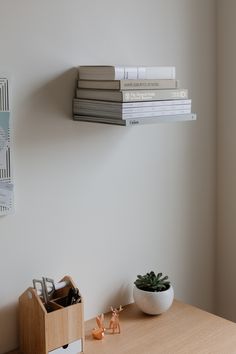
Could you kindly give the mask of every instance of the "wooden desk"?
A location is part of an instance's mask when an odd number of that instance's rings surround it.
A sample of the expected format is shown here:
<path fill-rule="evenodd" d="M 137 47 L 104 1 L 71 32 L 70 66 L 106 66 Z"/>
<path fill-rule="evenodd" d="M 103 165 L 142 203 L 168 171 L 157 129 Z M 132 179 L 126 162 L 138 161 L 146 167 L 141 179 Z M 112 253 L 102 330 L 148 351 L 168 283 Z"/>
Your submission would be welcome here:
<path fill-rule="evenodd" d="M 85 354 L 236 354 L 236 324 L 189 305 L 187 305 L 175 300 L 171 308 L 165 313 L 159 316 L 149 316 L 140 312 L 134 304 L 128 305 L 120 315 L 121 330 L 121 334 L 111 334 L 107 331 L 104 339 L 99 341 L 91 338 L 91 329 L 97 326 L 94 319 L 86 322 L 85 329 L 86 338 L 85 345 Z M 110 315 L 105 315 L 105 324 L 108 325 Z M 17 351 L 10 354 L 20 354 Z"/>
<path fill-rule="evenodd" d="M 90 333 L 91 328 L 95 327 L 95 320 L 86 322 L 86 329 L 85 354 L 236 354 L 236 324 L 186 304 L 174 300 L 172 307 L 165 313 L 159 316 L 150 316 L 141 313 L 134 304 L 129 306 L 120 314 L 121 334 L 113 334 L 106 333 L 104 339 L 100 341 L 92 339 Z"/>

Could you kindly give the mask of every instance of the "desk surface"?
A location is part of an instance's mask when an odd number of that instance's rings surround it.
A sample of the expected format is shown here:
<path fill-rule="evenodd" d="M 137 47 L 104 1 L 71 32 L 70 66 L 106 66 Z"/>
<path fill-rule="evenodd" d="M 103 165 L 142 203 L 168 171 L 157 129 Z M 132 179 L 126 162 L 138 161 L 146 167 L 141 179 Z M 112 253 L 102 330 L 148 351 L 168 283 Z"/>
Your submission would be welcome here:
<path fill-rule="evenodd" d="M 97 326 L 94 319 L 86 321 L 85 330 L 85 354 L 236 354 L 236 324 L 189 305 L 187 305 L 175 300 L 171 308 L 164 314 L 157 316 L 151 316 L 141 313 L 134 304 L 128 305 L 120 315 L 121 330 L 121 334 L 110 334 L 107 329 L 104 340 L 92 340 L 91 329 Z M 105 321 L 107 327 L 110 316 L 106 314 Z M 10 354 L 16 354 L 19 352 L 13 352 Z"/>
<path fill-rule="evenodd" d="M 95 320 L 86 321 L 86 339 L 85 354 L 236 354 L 236 324 L 189 305 L 184 304 L 178 301 L 174 301 L 172 307 L 164 314 L 157 316 L 151 316 L 141 313 L 134 304 L 127 306 L 124 311 L 120 313 L 121 334 L 114 334 L 106 333 L 104 339 L 99 341 L 91 338 L 90 332 L 91 328 L 96 327 Z M 106 317 L 108 322 L 109 317 Z"/>

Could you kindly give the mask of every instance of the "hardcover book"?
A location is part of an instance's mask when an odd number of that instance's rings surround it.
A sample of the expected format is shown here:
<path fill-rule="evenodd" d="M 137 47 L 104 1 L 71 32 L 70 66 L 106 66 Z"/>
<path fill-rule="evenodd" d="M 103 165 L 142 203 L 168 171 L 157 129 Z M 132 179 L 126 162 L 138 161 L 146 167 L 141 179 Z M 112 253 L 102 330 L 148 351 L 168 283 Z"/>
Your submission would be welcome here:
<path fill-rule="evenodd" d="M 140 79 L 175 79 L 176 72 L 175 67 L 171 66 L 81 66 L 78 68 L 79 72 L 79 79 L 84 80 L 107 80 Z"/>

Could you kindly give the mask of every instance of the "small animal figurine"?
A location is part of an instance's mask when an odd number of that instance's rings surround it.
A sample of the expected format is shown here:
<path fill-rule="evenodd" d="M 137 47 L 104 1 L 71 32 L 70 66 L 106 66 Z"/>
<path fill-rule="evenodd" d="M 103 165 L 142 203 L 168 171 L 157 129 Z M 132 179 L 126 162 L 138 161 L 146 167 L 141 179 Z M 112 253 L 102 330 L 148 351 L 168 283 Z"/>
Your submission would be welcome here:
<path fill-rule="evenodd" d="M 123 309 L 121 305 L 120 305 L 119 309 L 111 307 L 112 314 L 109 325 L 109 329 L 111 330 L 113 334 L 116 332 L 120 333 L 120 327 L 119 318 L 119 314 Z"/>
<path fill-rule="evenodd" d="M 104 314 L 102 313 L 101 315 L 96 317 L 96 321 L 98 326 L 98 328 L 94 328 L 92 331 L 92 335 L 94 339 L 100 340 L 104 338 L 105 329 L 104 324 Z"/>

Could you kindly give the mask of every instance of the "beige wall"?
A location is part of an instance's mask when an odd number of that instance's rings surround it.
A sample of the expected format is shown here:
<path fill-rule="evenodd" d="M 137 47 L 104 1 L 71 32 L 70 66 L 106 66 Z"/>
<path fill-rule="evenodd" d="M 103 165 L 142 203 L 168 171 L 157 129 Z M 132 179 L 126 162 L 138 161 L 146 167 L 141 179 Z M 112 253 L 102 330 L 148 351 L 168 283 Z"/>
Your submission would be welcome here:
<path fill-rule="evenodd" d="M 0 354 L 17 346 L 16 304 L 18 296 L 31 284 L 31 280 L 44 275 L 59 279 L 65 274 L 71 274 L 84 295 L 86 319 L 110 307 L 132 301 L 132 284 L 136 275 L 152 269 L 169 274 L 174 286 L 176 297 L 209 310 L 214 309 L 215 212 L 215 2 L 211 0 L 119 0 L 82 1 L 78 0 L 0 0 L 0 71 L 10 73 L 12 80 L 12 110 L 16 211 L 14 215 L 0 218 L 1 255 L 0 260 Z M 128 128 L 73 122 L 71 118 L 71 102 L 76 71 L 75 67 L 81 64 L 114 64 L 175 65 L 182 86 L 188 88 L 193 101 L 193 110 L 199 115 L 196 122 L 157 125 Z"/>
<path fill-rule="evenodd" d="M 217 303 L 217 307 L 219 314 L 232 320 L 236 321 L 236 264 L 235 260 L 236 240 L 236 190 L 235 186 L 236 174 L 236 161 L 235 157 L 236 145 L 236 140 L 235 136 L 236 128 L 236 117 L 235 110 L 236 94 L 235 88 L 236 72 L 235 68 L 236 58 L 236 44 L 235 40 L 236 32 L 236 25 L 235 21 L 236 9 L 236 2 L 233 0 L 218 0 L 218 52 L 217 56 L 218 60 L 218 130 L 217 152 L 218 158 L 218 231 L 217 273 L 218 275 L 216 285 Z"/>

